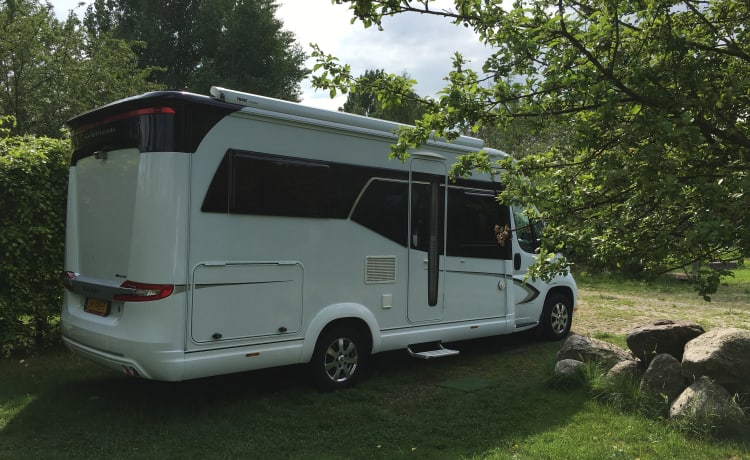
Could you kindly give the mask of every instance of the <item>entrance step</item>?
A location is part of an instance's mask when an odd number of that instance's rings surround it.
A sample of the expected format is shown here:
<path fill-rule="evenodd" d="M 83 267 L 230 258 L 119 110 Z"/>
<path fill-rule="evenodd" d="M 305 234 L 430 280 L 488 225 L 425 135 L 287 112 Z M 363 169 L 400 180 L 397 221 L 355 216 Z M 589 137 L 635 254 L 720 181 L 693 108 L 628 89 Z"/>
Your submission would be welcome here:
<path fill-rule="evenodd" d="M 449 349 L 444 347 L 441 343 L 432 343 L 428 344 L 411 345 L 406 348 L 410 356 L 417 358 L 424 359 L 438 358 L 457 355 L 461 352 L 457 350 Z M 413 349 L 419 350 L 417 352 Z"/>

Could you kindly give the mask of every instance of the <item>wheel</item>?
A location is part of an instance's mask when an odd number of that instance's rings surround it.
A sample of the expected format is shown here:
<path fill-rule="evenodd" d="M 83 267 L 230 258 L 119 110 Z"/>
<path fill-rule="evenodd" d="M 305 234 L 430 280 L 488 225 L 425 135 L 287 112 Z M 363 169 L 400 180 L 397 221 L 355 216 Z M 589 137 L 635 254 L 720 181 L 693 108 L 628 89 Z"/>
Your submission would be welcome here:
<path fill-rule="evenodd" d="M 318 387 L 324 390 L 335 390 L 349 387 L 358 380 L 364 372 L 369 355 L 369 346 L 364 334 L 356 329 L 333 328 L 322 333 L 317 342 L 310 364 L 313 377 Z"/>
<path fill-rule="evenodd" d="M 547 297 L 544 305 L 542 315 L 540 319 L 541 333 L 546 339 L 553 340 L 559 340 L 567 336 L 571 328 L 572 324 L 573 311 L 572 302 L 569 297 L 561 294 L 552 294 Z"/>

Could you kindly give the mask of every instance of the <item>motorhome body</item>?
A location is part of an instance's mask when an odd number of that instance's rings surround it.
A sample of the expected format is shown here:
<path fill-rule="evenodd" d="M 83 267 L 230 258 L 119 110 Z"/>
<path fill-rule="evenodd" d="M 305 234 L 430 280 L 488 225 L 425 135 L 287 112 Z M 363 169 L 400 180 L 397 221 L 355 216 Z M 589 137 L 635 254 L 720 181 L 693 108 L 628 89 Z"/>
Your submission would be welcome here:
<path fill-rule="evenodd" d="M 68 195 L 65 271 L 66 290 L 61 319 L 64 343 L 71 349 L 105 365 L 151 379 L 175 381 L 309 361 L 314 377 L 324 386 L 335 388 L 348 385 L 360 375 L 370 354 L 435 342 L 433 349 L 414 352 L 420 358 L 450 354 L 440 343 L 515 332 L 540 327 L 549 338 L 563 338 L 570 329 L 577 291 L 572 276 L 558 277 L 549 282 L 524 280 L 527 267 L 533 262 L 538 229 L 520 210 L 498 205 L 495 197 L 501 186 L 488 175 L 450 181 L 447 172 L 458 155 L 483 148 L 482 141 L 464 136 L 450 143 L 435 139 L 411 154 L 408 161 L 388 160 L 389 147 L 396 139 L 396 124 L 213 87 L 211 97 L 179 92 L 155 92 L 119 101 L 69 120 L 73 146 Z M 487 149 L 490 155 L 501 157 L 504 153 Z"/>

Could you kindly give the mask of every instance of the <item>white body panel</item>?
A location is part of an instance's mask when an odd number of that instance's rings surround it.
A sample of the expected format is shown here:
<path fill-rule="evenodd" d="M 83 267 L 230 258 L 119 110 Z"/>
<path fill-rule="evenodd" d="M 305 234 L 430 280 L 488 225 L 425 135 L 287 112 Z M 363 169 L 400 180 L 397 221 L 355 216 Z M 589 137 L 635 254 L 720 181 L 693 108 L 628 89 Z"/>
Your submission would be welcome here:
<path fill-rule="evenodd" d="M 320 331 L 342 319 L 360 322 L 370 332 L 373 353 L 434 341 L 453 341 L 513 332 L 537 325 L 547 293 L 557 285 L 575 301 L 575 284 L 569 276 L 547 284 L 522 282 L 523 270 L 514 270 L 513 259 L 451 254 L 456 216 L 465 211 L 451 208 L 454 186 L 446 181 L 446 172 L 458 154 L 481 148 L 481 141 L 464 137 L 455 143 L 432 142 L 406 163 L 387 159 L 395 124 L 222 90 L 224 100 L 238 99 L 242 105 L 217 118 L 192 149 L 169 151 L 133 147 L 93 152 L 97 146 L 86 147 L 91 115 L 81 115 L 80 152 L 71 168 L 65 269 L 75 276 L 62 311 L 63 338 L 70 348 L 104 364 L 156 380 L 179 380 L 310 361 Z M 324 185 L 331 190 L 331 207 L 336 207 L 339 194 L 353 197 L 340 214 L 303 216 L 271 215 L 245 210 L 234 190 L 211 198 L 225 181 L 228 189 L 247 188 L 251 201 L 274 200 L 238 171 L 246 161 L 249 169 L 262 167 L 267 157 L 294 168 L 297 162 L 312 170 L 340 167 L 369 174 L 356 189 L 348 186 L 349 174 Z M 373 230 L 364 221 L 378 222 L 378 217 L 358 216 L 375 184 L 409 190 L 406 223 L 393 235 Z M 440 203 L 440 255 L 433 287 L 428 288 L 430 274 L 415 202 L 428 186 L 422 177 L 436 177 Z M 141 284 L 137 289 L 170 289 L 165 298 L 130 301 L 126 280 Z M 88 298 L 107 300 L 108 311 L 102 316 L 83 310 Z M 144 121 L 140 112 L 131 112 L 137 123 L 171 121 L 172 114 L 157 111 Z M 167 105 L 184 96 L 162 93 L 142 99 Z M 534 257 L 520 248 L 513 238 L 512 254 L 521 254 L 523 269 Z M 294 196 L 295 180 L 280 176 L 292 185 L 273 193 Z M 140 106 L 140 98 L 120 102 Z M 227 206 L 222 213 L 211 207 Z M 486 222 L 488 230 L 497 222 Z"/>

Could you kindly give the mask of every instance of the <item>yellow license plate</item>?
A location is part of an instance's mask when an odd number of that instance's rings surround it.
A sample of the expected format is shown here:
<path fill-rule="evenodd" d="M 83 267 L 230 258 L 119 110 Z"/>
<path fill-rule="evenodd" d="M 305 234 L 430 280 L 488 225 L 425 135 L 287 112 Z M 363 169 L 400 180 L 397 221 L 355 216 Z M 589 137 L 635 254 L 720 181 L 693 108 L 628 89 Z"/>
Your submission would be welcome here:
<path fill-rule="evenodd" d="M 102 316 L 106 316 L 109 314 L 110 302 L 104 300 L 93 298 L 87 298 L 84 305 L 84 311 L 98 315 Z"/>

